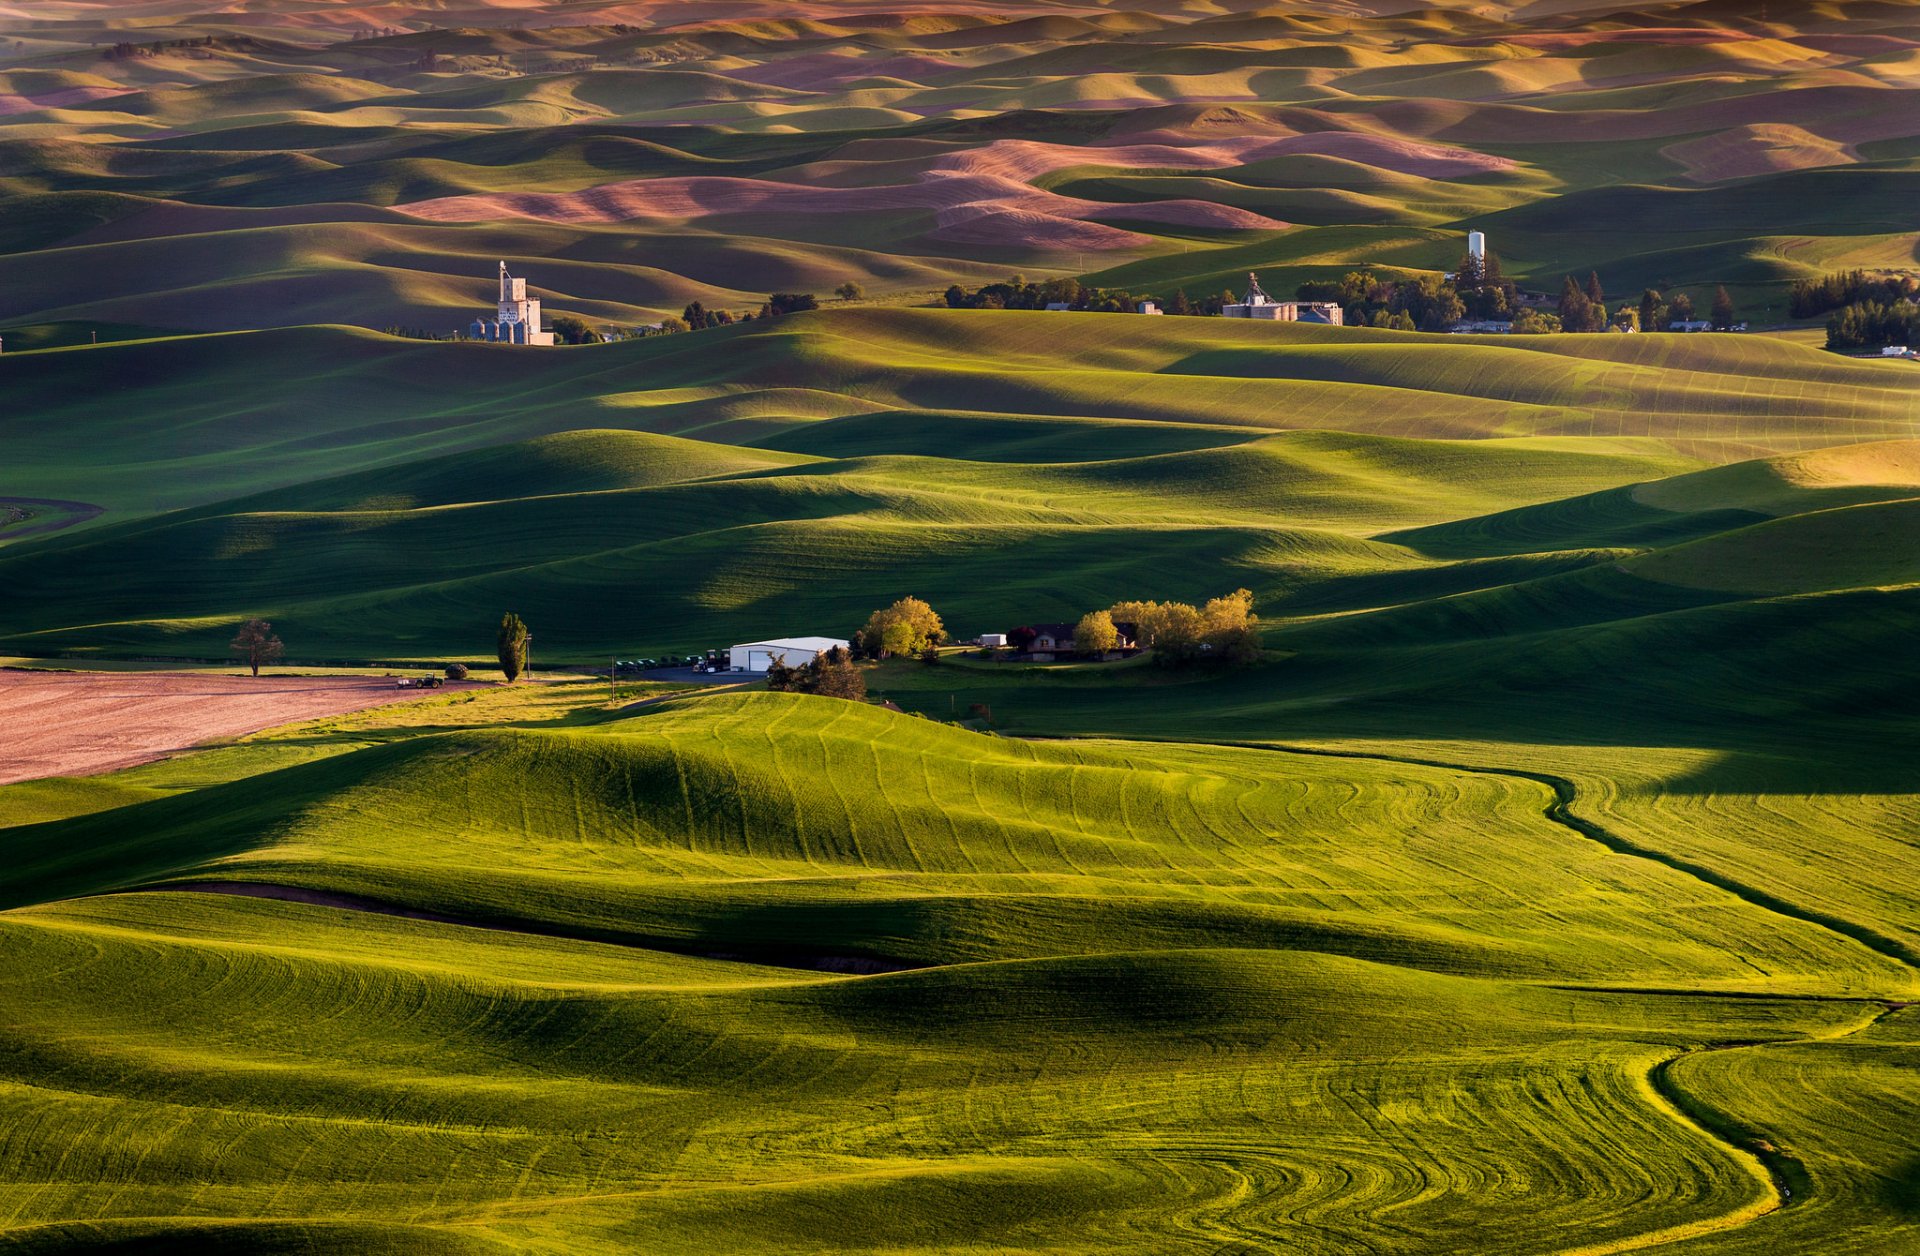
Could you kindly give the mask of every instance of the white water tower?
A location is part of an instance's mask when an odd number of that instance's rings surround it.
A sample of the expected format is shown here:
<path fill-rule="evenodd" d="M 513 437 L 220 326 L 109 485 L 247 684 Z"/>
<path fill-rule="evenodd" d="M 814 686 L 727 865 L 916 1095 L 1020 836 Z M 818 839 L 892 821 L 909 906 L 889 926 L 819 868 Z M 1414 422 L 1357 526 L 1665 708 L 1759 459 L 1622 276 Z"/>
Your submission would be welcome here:
<path fill-rule="evenodd" d="M 1475 231 L 1468 234 L 1467 249 L 1469 257 L 1477 264 L 1484 264 L 1486 256 L 1486 238 L 1483 232 Z"/>

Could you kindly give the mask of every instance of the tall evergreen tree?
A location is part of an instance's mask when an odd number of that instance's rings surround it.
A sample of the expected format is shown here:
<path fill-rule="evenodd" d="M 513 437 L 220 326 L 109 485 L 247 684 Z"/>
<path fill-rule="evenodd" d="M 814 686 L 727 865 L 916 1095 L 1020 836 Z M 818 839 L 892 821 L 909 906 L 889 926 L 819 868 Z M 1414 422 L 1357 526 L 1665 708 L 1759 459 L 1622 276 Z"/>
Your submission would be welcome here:
<path fill-rule="evenodd" d="M 1735 311 L 1733 302 L 1730 294 L 1724 285 L 1719 285 L 1716 289 L 1712 304 L 1710 317 L 1714 329 L 1719 331 L 1730 330 L 1735 323 Z"/>
<path fill-rule="evenodd" d="M 1588 330 L 1591 314 L 1591 302 L 1574 278 L 1570 275 L 1565 278 L 1558 308 L 1562 329 L 1567 332 L 1582 332 Z"/>
<path fill-rule="evenodd" d="M 510 611 L 503 615 L 497 635 L 497 655 L 503 675 L 508 683 L 513 683 L 525 669 L 528 642 L 531 635 L 517 614 Z"/>

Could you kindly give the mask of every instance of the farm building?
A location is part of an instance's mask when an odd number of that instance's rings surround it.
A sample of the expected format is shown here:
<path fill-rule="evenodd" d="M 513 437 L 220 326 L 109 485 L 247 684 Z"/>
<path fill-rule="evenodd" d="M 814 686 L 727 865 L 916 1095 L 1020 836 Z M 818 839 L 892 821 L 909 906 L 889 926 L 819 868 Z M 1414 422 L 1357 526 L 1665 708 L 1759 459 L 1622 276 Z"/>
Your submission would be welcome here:
<path fill-rule="evenodd" d="M 1260 287 L 1256 273 L 1248 273 L 1248 289 L 1241 302 L 1224 305 L 1221 312 L 1224 317 L 1254 319 L 1283 322 L 1300 322 L 1339 326 L 1344 325 L 1344 312 L 1340 304 L 1329 302 L 1276 301 Z"/>
<path fill-rule="evenodd" d="M 468 334 L 471 339 L 521 345 L 550 346 L 555 342 L 554 333 L 541 330 L 542 318 L 539 299 L 526 296 L 526 279 L 510 276 L 505 261 L 499 262 L 499 296 L 495 320 L 477 319 L 469 326 Z"/>
<path fill-rule="evenodd" d="M 818 636 L 802 636 L 733 645 L 729 651 L 729 669 L 736 672 L 765 673 L 776 658 L 791 666 L 800 666 L 812 661 L 815 655 L 836 648 L 849 649 L 849 641 Z"/>
<path fill-rule="evenodd" d="M 1030 626 L 1037 635 L 1025 651 L 1034 658 L 1049 659 L 1058 654 L 1071 654 L 1076 652 L 1075 636 L 1077 624 L 1071 623 L 1044 623 Z M 1115 623 L 1118 638 L 1117 648 L 1121 650 L 1134 649 L 1136 629 L 1133 623 Z"/>

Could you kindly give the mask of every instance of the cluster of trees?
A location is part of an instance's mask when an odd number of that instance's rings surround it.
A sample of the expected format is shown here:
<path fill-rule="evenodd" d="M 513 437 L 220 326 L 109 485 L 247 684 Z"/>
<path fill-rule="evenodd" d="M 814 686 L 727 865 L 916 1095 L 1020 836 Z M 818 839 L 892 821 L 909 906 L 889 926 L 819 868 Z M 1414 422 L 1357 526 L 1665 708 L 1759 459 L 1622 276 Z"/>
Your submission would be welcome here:
<path fill-rule="evenodd" d="M 1873 304 L 1885 307 L 1920 300 L 1920 277 L 1910 273 L 1853 271 L 1825 275 L 1818 279 L 1795 281 L 1790 288 L 1789 311 L 1794 319 L 1809 319 L 1851 306 Z"/>
<path fill-rule="evenodd" d="M 1827 348 L 1845 351 L 1882 348 L 1895 345 L 1912 345 L 1920 334 L 1920 306 L 1906 300 L 1892 305 L 1870 301 L 1847 306 L 1830 317 L 1827 324 Z"/>
<path fill-rule="evenodd" d="M 783 659 L 775 658 L 767 672 L 767 686 L 772 691 L 803 693 L 863 702 L 867 694 L 866 684 L 849 650 L 836 646 L 828 651 L 818 654 L 808 663 L 798 666 L 789 666 Z"/>
<path fill-rule="evenodd" d="M 946 641 L 947 635 L 940 617 L 928 603 L 916 597 L 908 596 L 897 600 L 888 607 L 875 611 L 851 640 L 855 656 L 875 659 L 924 655 Z"/>
<path fill-rule="evenodd" d="M 1085 614 L 1074 627 L 1074 650 L 1083 656 L 1098 657 L 1120 647 L 1122 625 L 1131 625 L 1136 647 L 1152 650 L 1157 662 L 1179 664 L 1204 659 L 1239 665 L 1255 661 L 1261 653 L 1259 619 L 1252 611 L 1253 595 L 1244 588 L 1196 607 L 1187 603 L 1131 600 Z M 1027 652 L 1040 633 L 1025 624 L 1008 632 L 1009 643 L 1016 651 Z"/>
<path fill-rule="evenodd" d="M 1342 306 L 1346 324 L 1407 331 L 1442 331 L 1466 316 L 1466 305 L 1454 285 L 1435 275 L 1406 280 L 1382 279 L 1369 271 L 1355 271 L 1336 282 L 1306 283 L 1296 289 L 1296 298 L 1303 301 L 1334 302 Z"/>
<path fill-rule="evenodd" d="M 1795 282 L 1790 289 L 1789 312 L 1795 318 L 1812 318 L 1827 313 L 1827 348 L 1848 351 L 1913 344 L 1920 329 L 1920 275 L 1904 272 L 1873 272 L 1853 270 Z"/>
<path fill-rule="evenodd" d="M 1088 631 L 1090 642 L 1104 639 L 1105 629 L 1119 623 L 1133 623 L 1138 646 L 1152 650 L 1158 662 L 1177 664 L 1202 659 L 1240 665 L 1256 661 L 1260 653 L 1260 631 L 1258 617 L 1252 611 L 1253 595 L 1244 587 L 1198 607 L 1178 602 L 1125 601 L 1083 618 L 1076 630 L 1077 647 L 1082 627 Z"/>
<path fill-rule="evenodd" d="M 1123 289 L 1098 289 L 1084 286 L 1075 278 L 1059 278 L 1033 283 L 1017 273 L 1007 281 L 989 284 L 969 292 L 957 284 L 949 287 L 944 295 L 946 306 L 957 309 L 995 309 L 1040 310 L 1054 304 L 1064 304 L 1074 311 L 1132 313 L 1142 299 Z M 1191 308 L 1173 309 L 1169 306 L 1168 313 L 1193 313 Z M 1178 299 L 1185 305 L 1183 293 Z"/>

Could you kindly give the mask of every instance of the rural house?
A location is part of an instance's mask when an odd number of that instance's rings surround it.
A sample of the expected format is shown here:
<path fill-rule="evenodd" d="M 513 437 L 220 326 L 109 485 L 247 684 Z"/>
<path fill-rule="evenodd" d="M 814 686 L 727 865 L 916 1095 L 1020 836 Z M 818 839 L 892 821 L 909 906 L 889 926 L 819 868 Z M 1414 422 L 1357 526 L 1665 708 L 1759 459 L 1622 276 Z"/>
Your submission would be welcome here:
<path fill-rule="evenodd" d="M 1060 654 L 1076 653 L 1075 634 L 1077 623 L 1044 623 L 1030 626 L 1036 635 L 1026 652 L 1031 658 L 1049 660 Z M 1131 623 L 1115 623 L 1118 650 L 1130 650 L 1135 648 L 1136 626 Z"/>

